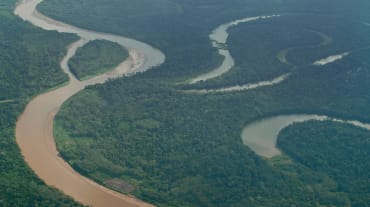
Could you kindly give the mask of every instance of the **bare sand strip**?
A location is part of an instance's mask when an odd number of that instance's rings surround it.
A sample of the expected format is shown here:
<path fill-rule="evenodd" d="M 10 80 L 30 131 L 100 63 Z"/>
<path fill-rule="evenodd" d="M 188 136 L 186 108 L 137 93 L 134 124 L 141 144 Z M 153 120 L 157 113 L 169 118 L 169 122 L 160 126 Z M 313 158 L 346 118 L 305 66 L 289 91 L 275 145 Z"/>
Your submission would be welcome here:
<path fill-rule="evenodd" d="M 201 93 L 219 93 L 226 92 L 243 91 L 255 89 L 268 86 L 276 85 L 286 80 L 290 75 L 291 74 L 287 73 L 270 80 L 257 82 L 258 83 L 249 83 L 247 84 L 234 86 L 221 88 L 215 89 L 205 89 L 193 90 L 189 90 L 186 92 Z"/>
<path fill-rule="evenodd" d="M 8 99 L 6 100 L 2 100 L 1 99 L 0 104 L 2 104 L 14 102 L 16 101 L 12 99 Z"/>
<path fill-rule="evenodd" d="M 346 53 L 342 53 L 340 54 L 334 55 L 318 60 L 313 63 L 313 65 L 318 66 L 323 66 L 337 61 L 342 59 L 350 54 L 349 52 L 344 52 Z"/>

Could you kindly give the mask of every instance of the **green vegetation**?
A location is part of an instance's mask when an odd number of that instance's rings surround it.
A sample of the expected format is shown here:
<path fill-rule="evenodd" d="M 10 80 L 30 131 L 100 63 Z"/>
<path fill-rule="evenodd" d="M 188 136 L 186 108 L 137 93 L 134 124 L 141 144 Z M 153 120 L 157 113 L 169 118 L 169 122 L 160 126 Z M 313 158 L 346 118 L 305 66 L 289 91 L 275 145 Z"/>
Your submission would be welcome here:
<path fill-rule="evenodd" d="M 306 47 L 316 45 L 322 41 L 320 37 L 314 34 L 307 32 L 305 23 L 307 24 L 305 19 L 300 21 L 292 22 L 290 17 L 283 16 L 274 19 L 262 20 L 239 25 L 229 31 L 230 35 L 228 39 L 228 48 L 235 61 L 235 67 L 225 74 L 220 77 L 201 83 L 195 85 L 188 85 L 183 88 L 196 88 L 200 89 L 207 88 L 207 89 L 216 88 L 253 83 L 260 81 L 270 80 L 285 73 L 292 72 L 297 68 L 296 66 L 282 63 L 276 57 L 279 51 L 289 48 L 300 47 Z"/>
<path fill-rule="evenodd" d="M 40 91 L 63 83 L 67 81 L 67 77 L 60 69 L 56 63 L 63 57 L 65 44 L 75 40 L 75 37 L 67 35 L 62 35 L 56 40 L 57 33 L 52 32 L 46 33 L 39 29 L 37 29 L 11 15 L 11 3 L 7 7 L 3 6 L 2 9 L 0 25 L 0 59 L 1 63 L 0 68 L 0 100 L 7 99 L 25 98 L 31 94 L 36 94 Z M 5 1 L 13 3 L 15 1 Z"/>
<path fill-rule="evenodd" d="M 75 56 L 72 57 L 69 62 L 69 66 L 72 73 L 80 80 L 106 72 L 112 70 L 128 57 L 128 51 L 116 43 L 111 42 L 103 40 L 96 40 L 91 42 L 90 42 L 85 45 L 77 50 Z"/>
<path fill-rule="evenodd" d="M 57 140 L 61 155 L 82 173 L 102 183 L 113 178 L 123 180 L 136 187 L 132 194 L 161 206 L 243 206 L 247 203 L 251 206 L 282 206 L 289 204 L 313 206 L 318 202 L 324 206 L 337 205 L 342 193 L 331 192 L 331 183 L 319 182 L 325 187 L 317 187 L 317 182 L 305 179 L 315 177 L 306 167 L 301 169 L 296 176 L 291 176 L 292 172 L 287 172 L 271 166 L 241 144 L 240 133 L 245 123 L 268 115 L 291 112 L 322 113 L 342 117 L 352 117 L 368 121 L 369 110 L 367 106 L 370 100 L 366 89 L 369 85 L 369 70 L 358 70 L 362 63 L 354 60 L 363 60 L 368 53 L 345 60 L 340 64 L 328 65 L 324 71 L 313 70 L 305 73 L 293 75 L 291 80 L 275 87 L 240 93 L 199 95 L 181 93 L 164 81 L 148 78 L 146 74 L 114 81 L 101 86 L 92 87 L 74 97 L 64 105 L 56 120 Z M 337 66 L 352 63 L 347 69 Z M 329 194 L 333 198 L 333 202 L 327 202 Z M 338 86 L 340 90 L 349 93 L 338 93 Z M 333 72 L 339 75 L 332 77 Z M 339 99 L 339 104 L 333 105 Z"/>
<path fill-rule="evenodd" d="M 108 2 L 104 0 L 82 0 L 78 1 L 64 0 L 47 0 L 38 6 L 40 11 L 49 16 L 80 27 L 99 31 L 123 35 L 146 42 L 162 50 L 167 56 L 166 63 L 151 75 L 164 78 L 173 81 L 183 80 L 205 72 L 219 64 L 220 58 L 216 51 L 211 45 L 208 36 L 213 29 L 223 23 L 240 18 L 251 16 L 280 13 L 297 13 L 301 12 L 328 15 L 344 15 L 355 20 L 370 21 L 370 17 L 364 12 L 352 12 L 356 9 L 365 11 L 370 7 L 369 3 L 362 0 L 355 0 L 350 2 L 343 0 L 337 1 L 333 9 L 333 1 L 327 0 L 302 1 L 294 0 L 286 0 L 282 1 L 272 0 L 261 1 L 257 0 L 233 0 L 229 1 L 219 0 L 189 0 L 185 1 L 177 0 L 135 0 L 112 0 Z M 299 21 L 300 17 L 291 18 Z M 319 18 L 319 22 L 324 19 Z M 282 43 L 281 47 L 286 47 Z M 323 27 L 327 24 L 322 23 Z"/>
<path fill-rule="evenodd" d="M 60 0 L 48 0 L 39 5 L 40 11 L 49 16 L 80 27 L 105 32 L 128 36 L 149 43 L 154 46 L 161 49 L 167 56 L 165 68 L 161 68 L 155 76 L 181 79 L 204 72 L 216 66 L 219 62 L 220 57 L 217 52 L 211 46 L 208 36 L 211 30 L 219 24 L 246 15 L 245 11 L 253 7 L 255 3 L 240 3 L 241 10 L 235 11 L 236 6 L 232 6 L 232 11 L 229 3 L 221 0 L 213 1 L 208 0 L 200 2 L 194 0 L 188 1 L 166 0 L 138 0 L 134 2 L 131 0 L 112 0 L 108 3 L 104 0 L 86 0 L 80 1 Z M 93 8 L 81 10 L 82 6 L 84 8 Z M 215 17 L 215 13 L 220 14 Z M 104 17 L 103 22 L 101 17 Z"/>
<path fill-rule="evenodd" d="M 290 179 L 269 166 L 242 145 L 239 137 L 238 120 L 230 121 L 232 114 L 228 114 L 228 109 L 219 108 L 220 104 L 215 104 L 219 98 L 215 97 L 203 97 L 181 94 L 167 88 L 163 85 L 143 79 L 133 80 L 115 81 L 100 88 L 91 88 L 76 96 L 64 106 L 56 121 L 56 131 L 58 147 L 62 155 L 79 172 L 103 183 L 113 178 L 123 180 L 135 187 L 132 194 L 160 206 L 245 206 L 246 202 L 250 206 L 283 206 L 289 204 L 304 206 L 312 206 L 314 202 L 312 193 L 308 192 L 303 185 L 294 179 Z M 70 115 L 79 113 L 78 119 Z M 139 81 L 144 86 L 135 86 Z M 121 90 L 114 90 L 117 86 Z"/>
<path fill-rule="evenodd" d="M 326 83 L 331 87 L 316 88 L 307 98 L 304 93 L 294 93 L 302 91 L 310 91 L 310 87 L 317 85 L 330 77 L 330 72 L 324 77 L 312 79 L 304 74 L 288 84 L 275 88 L 260 90 L 255 92 L 213 95 L 197 95 L 180 93 L 166 84 L 148 79 L 144 75 L 115 81 L 101 86 L 92 87 L 73 98 L 64 106 L 56 121 L 58 147 L 63 157 L 68 160 L 80 172 L 101 182 L 114 178 L 124 180 L 137 188 L 132 193 L 141 198 L 162 206 L 243 206 L 246 202 L 250 206 L 272 206 L 288 204 L 314 206 L 314 202 L 327 206 L 336 204 L 341 194 L 329 194 L 336 198 L 333 202 L 328 204 L 327 197 L 331 188 L 326 187 L 316 188 L 316 182 L 310 183 L 300 177 L 306 178 L 310 171 L 304 168 L 299 173 L 305 175 L 294 176 L 270 166 L 241 144 L 240 133 L 246 119 L 252 121 L 268 114 L 285 112 L 295 107 L 296 111 L 307 112 L 316 108 L 314 112 L 331 113 L 326 109 L 333 98 L 315 103 L 308 102 L 311 98 L 316 99 L 331 90 L 333 84 L 342 84 L 342 81 Z M 354 104 L 345 106 L 349 116 L 355 113 L 360 118 L 370 99 L 363 100 L 363 105 L 358 105 L 361 99 L 360 94 L 357 100 L 351 100 Z M 299 88 L 291 92 L 297 96 L 283 95 L 292 88 Z M 368 94 L 364 88 L 361 95 Z M 325 195 L 321 199 L 314 195 Z M 354 83 L 348 82 L 347 88 Z M 230 104 L 239 106 L 230 108 Z M 60 136 L 62 131 L 65 136 Z"/>
<path fill-rule="evenodd" d="M 205 88 L 207 89 L 225 87 L 250 83 L 254 83 L 265 80 L 270 80 L 287 72 L 296 73 L 300 70 L 307 70 L 316 61 L 323 58 L 349 51 L 353 51 L 370 46 L 370 40 L 367 36 L 370 31 L 368 27 L 363 26 L 361 22 L 356 22 L 340 17 L 334 17 L 322 15 L 294 14 L 283 16 L 265 21 L 254 22 L 243 24 L 231 29 L 228 41 L 229 49 L 236 62 L 236 66 L 231 71 L 216 79 L 193 85 L 182 86 L 186 89 L 193 88 L 201 89 Z M 286 59 L 290 62 L 287 64 L 280 63 L 276 56 L 280 51 L 288 48 L 292 49 L 288 52 Z M 319 46 L 324 41 L 317 33 L 317 31 L 327 35 L 333 39 L 332 43 L 326 46 Z M 354 31 L 343 34 L 341 31 Z M 323 24 L 316 24 L 321 21 Z"/>
<path fill-rule="evenodd" d="M 0 4 L 0 101 L 0 148 L 0 206 L 8 207 L 23 206 L 42 206 L 46 207 L 55 206 L 79 206 L 79 205 L 56 190 L 47 186 L 41 181 L 36 176 L 24 161 L 15 141 L 14 129 L 17 117 L 22 111 L 27 101 L 33 96 L 52 87 L 54 87 L 67 81 L 67 76 L 59 69 L 59 61 L 66 51 L 65 46 L 77 38 L 73 36 L 57 34 L 56 32 L 47 32 L 37 29 L 13 16 L 12 11 L 16 2 L 15 0 L 2 0 Z"/>
<path fill-rule="evenodd" d="M 278 146 L 288 155 L 297 162 L 316 172 L 325 174 L 335 182 L 335 190 L 344 194 L 344 198 L 349 201 L 349 206 L 370 206 L 370 164 L 368 161 L 370 154 L 370 131 L 349 125 L 329 122 L 323 122 L 311 121 L 305 123 L 295 124 L 283 130 L 280 134 L 278 140 Z M 318 195 L 323 197 L 326 195 Z"/>
<path fill-rule="evenodd" d="M 39 6 L 46 14 L 76 25 L 95 30 L 131 36 L 150 43 L 163 50 L 167 57 L 166 63 L 150 71 L 133 77 L 118 79 L 100 86 L 93 86 L 71 98 L 62 108 L 56 119 L 54 128 L 60 153 L 76 170 L 96 181 L 161 206 L 347 206 L 355 190 L 346 192 L 336 187 L 337 178 L 323 168 L 319 171 L 283 156 L 271 161 L 260 158 L 241 143 L 240 134 L 245 124 L 264 117 L 284 113 L 317 113 L 346 119 L 355 119 L 370 122 L 369 94 L 370 82 L 370 50 L 357 51 L 340 61 L 321 67 L 311 66 L 312 60 L 367 45 L 370 41 L 369 37 L 370 29 L 357 22 L 360 17 L 363 22 L 370 17 L 359 11 L 357 15 L 349 12 L 354 8 L 366 11 L 369 3 L 361 1 L 350 2 L 340 1 L 336 3 L 337 10 L 333 12 L 332 1 L 274 1 L 269 3 L 258 1 L 221 0 L 185 1 L 172 0 L 166 1 L 152 0 L 153 4 L 164 6 L 170 11 L 157 13 L 141 11 L 150 11 L 150 3 L 146 7 L 145 1 L 135 1 L 138 7 L 128 7 L 131 1 L 114 1 L 107 5 L 103 0 L 59 1 L 50 0 Z M 317 15 L 289 15 L 269 21 L 258 22 L 239 26 L 231 30 L 228 46 L 237 64 L 233 71 L 217 80 L 200 84 L 194 87 L 216 87 L 266 79 L 288 71 L 292 73 L 288 80 L 278 85 L 249 91 L 215 94 L 199 94 L 185 93 L 180 90 L 189 86 L 172 84 L 208 70 L 220 63 L 220 58 L 207 37 L 212 29 L 225 22 L 241 17 L 292 11 L 313 12 Z M 319 36 L 306 30 L 321 31 L 333 37 L 334 43 L 325 47 L 298 49 L 287 57 L 298 67 L 286 67 L 275 59 L 277 51 L 290 47 L 309 46 L 320 42 Z M 112 184 L 112 180 L 123 182 L 127 188 L 119 188 Z M 133 11 L 127 14 L 117 11 L 129 8 Z M 357 179 L 348 174 L 346 180 Z"/>

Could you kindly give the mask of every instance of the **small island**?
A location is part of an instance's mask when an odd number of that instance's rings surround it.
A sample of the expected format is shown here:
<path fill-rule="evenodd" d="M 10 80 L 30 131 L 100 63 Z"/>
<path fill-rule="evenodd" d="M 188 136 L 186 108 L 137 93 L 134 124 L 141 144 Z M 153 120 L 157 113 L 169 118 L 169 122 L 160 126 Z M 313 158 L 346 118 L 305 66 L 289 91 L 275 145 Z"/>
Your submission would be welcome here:
<path fill-rule="evenodd" d="M 83 80 L 93 76 L 107 72 L 115 68 L 129 56 L 127 50 L 116 43 L 114 43 L 104 40 L 96 40 L 88 43 L 84 46 L 78 49 L 75 55 L 69 62 L 69 66 L 71 71 L 79 80 Z"/>

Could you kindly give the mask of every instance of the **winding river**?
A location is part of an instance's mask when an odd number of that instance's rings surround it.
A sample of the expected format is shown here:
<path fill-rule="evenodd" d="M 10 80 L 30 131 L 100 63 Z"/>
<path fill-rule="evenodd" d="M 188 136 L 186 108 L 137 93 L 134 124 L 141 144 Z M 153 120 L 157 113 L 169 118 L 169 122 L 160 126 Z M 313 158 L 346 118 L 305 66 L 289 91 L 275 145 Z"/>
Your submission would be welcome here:
<path fill-rule="evenodd" d="M 281 115 L 259 120 L 248 125 L 244 128 L 241 135 L 243 143 L 253 150 L 257 154 L 268 159 L 281 154 L 280 150 L 276 146 L 276 144 L 279 132 L 284 128 L 294 123 L 307 121 L 310 120 L 317 120 L 321 121 L 328 120 L 336 122 L 351 124 L 358 127 L 364 128 L 370 130 L 370 124 L 368 124 L 353 120 L 346 120 L 338 119 L 320 115 L 298 114 L 294 114 L 290 115 Z"/>
<path fill-rule="evenodd" d="M 220 66 L 204 74 L 202 74 L 190 80 L 190 84 L 194 84 L 202 81 L 206 81 L 218 77 L 231 70 L 234 66 L 235 62 L 228 49 L 227 48 L 227 40 L 229 35 L 228 30 L 240 24 L 254 21 L 274 18 L 281 17 L 281 15 L 274 14 L 276 15 L 270 15 L 250 17 L 245 18 L 232 21 L 221 25 L 212 31 L 209 37 L 212 43 L 213 47 L 217 49 L 219 54 L 224 58 Z M 254 83 L 246 83 L 248 84 L 212 89 L 208 89 L 188 90 L 188 92 L 201 93 L 209 93 L 226 92 L 241 91 L 250 90 L 258 88 L 268 86 L 272 86 L 281 83 L 290 77 L 290 73 L 286 73 L 281 75 L 270 80 L 266 80 Z M 325 46 L 329 45 L 333 42 L 332 38 L 325 34 L 317 31 L 311 30 L 306 30 L 321 37 L 322 41 L 316 45 L 306 46 L 300 46 L 288 48 L 279 51 L 276 57 L 281 63 L 292 66 L 296 68 L 297 66 L 289 62 L 287 58 L 287 55 L 294 50 L 298 49 L 309 48 L 316 48 Z M 326 58 L 321 59 L 314 62 L 313 65 L 322 66 L 334 62 L 343 58 L 349 54 L 348 52 L 342 54 L 330 56 Z"/>
<path fill-rule="evenodd" d="M 199 75 L 191 80 L 190 81 L 191 84 L 198 83 L 196 82 L 204 81 L 218 77 L 227 72 L 233 67 L 235 63 L 234 60 L 230 54 L 229 50 L 227 48 L 227 40 L 229 35 L 228 30 L 232 27 L 234 27 L 242 23 L 246 23 L 248 22 L 266 19 L 275 18 L 281 15 L 270 15 L 268 16 L 263 16 L 249 17 L 241 19 L 235 20 L 231 22 L 223 24 L 213 30 L 209 37 L 212 43 L 213 47 L 217 48 L 220 55 L 224 57 L 222 64 L 218 67 L 207 73 Z"/>
<path fill-rule="evenodd" d="M 256 121 L 247 125 L 242 131 L 241 135 L 243 143 L 260 156 L 267 158 L 271 158 L 281 154 L 280 150 L 276 146 L 276 144 L 279 132 L 284 128 L 296 122 L 302 122 L 310 120 L 318 120 L 322 121 L 327 120 L 350 124 L 370 130 L 370 124 L 362 123 L 358 121 L 350 120 L 342 120 L 320 115 L 296 114 L 290 115 L 280 115 Z M 242 23 L 264 19 L 268 19 L 276 17 L 280 17 L 280 15 L 272 15 L 270 16 L 262 16 L 252 17 L 236 20 L 222 25 L 216 28 L 210 35 L 210 39 L 212 42 L 214 47 L 218 49 L 220 55 L 224 56 L 224 61 L 219 67 L 205 74 L 203 74 L 191 80 L 190 83 L 193 84 L 202 81 L 206 81 L 218 77 L 227 72 L 234 66 L 234 61 L 227 48 L 226 43 L 229 35 L 227 30 L 232 27 Z M 250 90 L 266 86 L 272 86 L 280 83 L 286 80 L 290 75 L 290 73 L 286 73 L 271 80 L 262 81 L 255 83 L 249 83 L 244 85 L 240 85 L 215 89 L 208 89 L 188 90 L 188 92 L 197 93 L 204 93 L 227 92 Z M 280 50 L 275 57 L 282 63 L 297 68 L 298 66 L 292 63 L 287 59 L 287 55 L 291 52 L 298 49 L 323 47 L 329 45 L 333 42 L 332 38 L 325 34 L 314 30 L 306 30 L 321 37 L 322 41 L 315 45 L 292 47 Z M 349 55 L 350 52 L 345 52 L 343 53 L 329 56 L 316 61 L 311 65 L 318 66 L 323 66 L 339 60 Z M 368 46 L 360 49 L 354 50 L 350 53 L 370 48 Z"/>
<path fill-rule="evenodd" d="M 296 122 L 302 122 L 310 120 L 318 120 L 322 121 L 327 120 L 350 124 L 370 130 L 370 124 L 362 123 L 358 121 L 350 120 L 342 120 L 320 115 L 296 114 L 290 115 L 281 115 L 259 120 L 247 125 L 243 130 L 241 135 L 243 143 L 252 149 L 257 154 L 263 157 L 270 158 L 281 154 L 280 150 L 276 147 L 276 142 L 280 131 L 284 128 Z M 201 75 L 191 80 L 190 83 L 193 84 L 202 81 L 206 81 L 218 77 L 227 72 L 234 66 L 234 60 L 227 49 L 228 29 L 239 24 L 264 19 L 268 19 L 276 17 L 280 17 L 280 15 L 271 15 L 269 16 L 262 16 L 250 17 L 233 21 L 222 25 L 213 30 L 209 37 L 213 44 L 213 47 L 217 48 L 220 55 L 224 56 L 224 61 L 219 67 L 207 73 Z M 228 92 L 250 90 L 262 87 L 276 85 L 286 80 L 290 75 L 290 73 L 286 73 L 271 80 L 261 81 L 260 82 L 221 88 L 217 89 L 190 90 L 188 92 L 201 93 Z M 288 48 L 279 51 L 276 57 L 281 63 L 295 67 L 299 67 L 292 63 L 287 59 L 287 55 L 291 52 L 297 49 L 312 48 L 317 48 L 329 45 L 333 42 L 332 38 L 325 34 L 314 30 L 306 30 L 321 37 L 322 41 L 316 45 L 306 46 L 300 46 Z M 349 55 L 351 52 L 346 52 L 339 54 L 329 56 L 318 60 L 311 64 L 317 66 L 323 66 L 339 60 Z M 368 49 L 367 47 L 357 50 Z"/>
<path fill-rule="evenodd" d="M 120 36 L 92 31 L 83 29 L 57 21 L 45 16 L 37 11 L 36 6 L 43 0 L 23 0 L 18 3 L 14 13 L 24 20 L 42 29 L 74 34 L 80 37 L 77 41 L 68 46 L 67 52 L 60 65 L 63 70 L 69 77 L 69 83 L 65 86 L 40 95 L 31 100 L 19 118 L 16 125 L 16 140 L 27 163 L 40 178 L 47 184 L 55 187 L 79 202 L 96 207 L 112 206 L 116 207 L 139 206 L 153 206 L 133 197 L 121 194 L 100 185 L 82 176 L 76 172 L 60 157 L 55 145 L 53 134 L 53 122 L 56 114 L 63 103 L 69 98 L 89 85 L 103 83 L 111 78 L 116 78 L 126 75 L 132 75 L 138 72 L 142 72 L 161 64 L 165 61 L 165 55 L 158 50 L 142 42 Z M 107 40 L 121 45 L 129 50 L 129 58 L 123 62 L 114 70 L 87 80 L 81 81 L 77 80 L 69 70 L 68 62 L 74 55 L 77 49 L 83 46 L 90 41 L 98 39 Z M 281 153 L 276 147 L 277 136 L 281 129 L 295 122 L 300 122 L 308 120 L 330 120 L 352 124 L 370 130 L 370 125 L 355 121 L 348 121 L 330 118 L 325 116 L 298 114 L 299 115 L 282 115 L 257 121 L 246 126 L 242 133 L 243 142 L 259 155 L 269 158 Z M 226 43 L 228 36 L 227 29 L 242 23 L 280 16 L 278 15 L 245 18 L 224 24 L 214 30 L 210 36 L 213 46 L 217 48 L 220 55 L 224 56 L 224 61 L 219 67 L 209 73 L 203 74 L 191 80 L 191 83 L 208 80 L 219 76 L 229 71 L 234 65 L 234 61 L 226 47 Z M 228 92 L 238 90 L 247 90 L 265 86 L 278 84 L 288 78 L 290 74 L 284 74 L 269 81 L 262 81 L 258 83 L 214 90 L 210 92 Z M 343 57 L 348 54 L 341 54 L 316 61 L 317 65 L 327 64 Z M 276 57 L 283 63 L 289 64 L 286 55 L 293 49 L 289 48 L 281 51 Z M 330 38 L 321 34 L 323 41 L 320 46 L 331 43 Z"/>
<path fill-rule="evenodd" d="M 43 0 L 21 0 L 16 7 L 14 13 L 24 20 L 29 22 L 42 29 L 74 34 L 80 37 L 80 39 L 68 46 L 68 50 L 60 65 L 64 72 L 68 74 L 69 78 L 69 83 L 65 86 L 42 94 L 32 99 L 26 107 L 24 111 L 18 119 L 16 126 L 16 140 L 18 144 L 26 162 L 41 179 L 47 184 L 55 187 L 76 200 L 86 205 L 91 205 L 95 207 L 103 207 L 110 206 L 114 207 L 143 206 L 152 206 L 133 197 L 124 195 L 104 187 L 82 176 L 73 170 L 58 154 L 54 140 L 53 133 L 53 122 L 56 114 L 63 103 L 70 97 L 83 89 L 89 85 L 103 83 L 109 79 L 116 78 L 126 75 L 132 75 L 138 72 L 142 72 L 161 64 L 165 61 L 165 55 L 158 50 L 144 43 L 131 39 L 115 35 L 91 31 L 79 28 L 54 20 L 43 15 L 36 10 L 36 6 Z M 68 67 L 68 60 L 75 55 L 76 50 L 90 41 L 100 39 L 117 43 L 129 50 L 129 58 L 112 71 L 84 81 L 79 81 L 73 76 Z"/>

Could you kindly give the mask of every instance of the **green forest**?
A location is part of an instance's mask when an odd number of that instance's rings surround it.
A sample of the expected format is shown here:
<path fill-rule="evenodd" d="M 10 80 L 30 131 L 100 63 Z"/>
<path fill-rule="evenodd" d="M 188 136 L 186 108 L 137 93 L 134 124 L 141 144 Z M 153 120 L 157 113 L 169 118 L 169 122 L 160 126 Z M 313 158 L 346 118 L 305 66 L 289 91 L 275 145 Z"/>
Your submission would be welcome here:
<path fill-rule="evenodd" d="M 116 43 L 112 43 L 108 41 L 104 40 L 98 40 L 89 42 L 85 45 L 77 50 L 75 56 L 72 57 L 69 62 L 69 66 L 72 73 L 79 79 L 86 79 L 93 76 L 112 70 L 122 62 L 128 57 L 128 51 Z"/>
<path fill-rule="evenodd" d="M 350 206 L 368 206 L 370 202 L 370 192 L 369 188 L 370 182 L 370 164 L 368 161 L 370 154 L 369 150 L 370 146 L 370 131 L 349 125 L 330 122 L 318 122 L 312 121 L 302 124 L 295 124 L 283 130 L 278 139 L 278 146 L 290 157 L 295 161 L 303 165 L 311 170 L 326 176 L 331 180 L 333 189 L 343 194 L 343 199 L 350 203 Z M 318 196 L 324 197 L 323 194 Z"/>
<path fill-rule="evenodd" d="M 12 12 L 15 4 L 15 0 L 2 0 L 0 4 L 0 105 L 0 206 L 8 207 L 25 206 L 62 207 L 69 206 L 81 206 L 68 198 L 58 191 L 45 185 L 32 171 L 25 163 L 17 145 L 16 146 L 14 131 L 17 116 L 21 113 L 27 101 L 34 96 L 44 91 L 62 84 L 67 81 L 67 76 L 59 69 L 59 61 L 66 51 L 66 46 L 77 38 L 69 35 L 62 35 L 55 32 L 46 32 L 35 28 L 15 17 Z"/>
<path fill-rule="evenodd" d="M 145 73 L 133 77 L 119 79 L 103 85 L 89 87 L 66 102 L 57 116 L 54 129 L 60 154 L 80 173 L 121 192 L 131 194 L 159 206 L 356 206 L 369 206 L 364 199 L 352 199 L 354 191 L 346 191 L 332 186 L 339 185 L 329 172 L 308 167 L 290 157 L 290 153 L 272 160 L 260 158 L 241 142 L 240 134 L 243 127 L 252 121 L 278 114 L 301 113 L 317 113 L 345 119 L 354 119 L 370 122 L 369 97 L 370 76 L 367 45 L 370 45 L 369 29 L 358 20 L 364 17 L 350 13 L 344 1 L 340 3 L 337 11 L 333 11 L 328 2 L 272 4 L 266 8 L 257 2 L 248 1 L 249 7 L 245 6 L 246 1 L 235 1 L 234 5 L 221 1 L 167 1 L 160 4 L 163 8 L 151 10 L 150 6 L 145 7 L 147 1 L 139 1 L 128 7 L 129 1 L 122 1 L 103 6 L 100 0 L 80 2 L 69 2 L 64 5 L 72 8 L 68 14 L 60 8 L 63 4 L 50 1 L 40 5 L 42 11 L 58 19 L 91 29 L 130 36 L 157 46 L 167 55 L 165 64 Z M 235 67 L 228 73 L 216 79 L 193 85 L 182 84 L 188 79 L 216 67 L 222 60 L 211 45 L 208 36 L 212 30 L 220 24 L 240 17 L 296 11 L 275 19 L 243 24 L 230 30 L 228 47 L 236 62 Z M 223 87 L 269 79 L 288 72 L 292 74 L 290 78 L 279 85 L 248 91 L 214 94 L 195 94 L 181 91 L 182 89 Z M 355 51 L 345 59 L 319 68 L 312 65 L 313 61 L 345 51 Z M 289 48 L 296 48 L 286 57 L 292 64 L 281 64 L 276 58 L 277 52 Z M 117 10 L 116 15 L 100 15 L 110 18 L 109 25 L 93 16 L 99 7 L 99 12 Z M 80 16 L 80 4 L 102 5 L 83 14 L 92 18 L 85 21 Z M 323 38 L 313 31 L 318 31 L 333 38 L 332 45 L 319 46 Z M 129 189 L 122 189 L 110 183 L 113 178 L 130 185 Z M 150 10 L 144 15 L 134 15 L 138 7 Z M 133 9 L 123 14 L 118 13 L 118 9 Z M 347 180 L 355 179 L 348 174 Z"/>
<path fill-rule="evenodd" d="M 105 186 L 162 207 L 228 206 L 232 207 L 343 206 L 370 207 L 369 176 L 369 131 L 341 123 L 312 121 L 293 125 L 283 130 L 277 141 L 283 155 L 270 159 L 261 158 L 242 143 L 240 132 L 248 123 L 274 115 L 298 113 L 319 114 L 344 119 L 353 119 L 370 123 L 370 59 L 370 27 L 363 22 L 370 22 L 369 3 L 363 0 L 348 1 L 340 0 L 334 6 L 331 0 L 298 1 L 218 0 L 184 1 L 174 0 L 104 0 L 45 0 L 38 8 L 44 15 L 87 29 L 126 36 L 146 42 L 163 51 L 166 56 L 166 63 L 144 73 L 112 80 L 104 84 L 89 87 L 74 96 L 65 103 L 56 117 L 54 128 L 58 152 L 78 172 Z M 0 4 L 0 150 L 0 206 L 79 206 L 75 202 L 47 186 L 34 175 L 24 162 L 15 141 L 14 130 L 16 119 L 32 96 L 67 82 L 67 76 L 59 69 L 59 62 L 66 51 L 66 46 L 78 38 L 71 35 L 43 31 L 23 22 L 11 13 L 16 0 L 3 0 Z M 75 60 L 69 63 L 74 74 L 81 79 L 110 69 L 127 57 L 127 52 L 116 45 L 95 40 L 79 50 Z M 221 24 L 243 17 L 271 14 L 283 14 L 278 18 L 241 24 L 231 29 L 227 45 L 236 64 L 229 72 L 213 80 L 188 85 L 187 80 L 218 66 L 222 60 L 208 38 L 212 30 Z M 291 74 L 287 80 L 277 85 L 239 92 L 198 94 L 184 91 L 188 89 L 218 88 L 268 80 L 285 73 Z M 319 67 L 311 64 L 316 60 L 345 52 L 351 52 L 347 57 L 334 63 Z M 280 51 L 288 48 L 292 50 L 287 56 L 289 64 L 280 63 L 276 56 Z M 323 41 L 317 31 L 332 38 L 332 44 L 319 45 Z M 117 182 L 126 184 L 122 188 Z"/>

